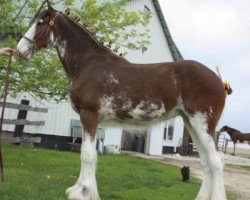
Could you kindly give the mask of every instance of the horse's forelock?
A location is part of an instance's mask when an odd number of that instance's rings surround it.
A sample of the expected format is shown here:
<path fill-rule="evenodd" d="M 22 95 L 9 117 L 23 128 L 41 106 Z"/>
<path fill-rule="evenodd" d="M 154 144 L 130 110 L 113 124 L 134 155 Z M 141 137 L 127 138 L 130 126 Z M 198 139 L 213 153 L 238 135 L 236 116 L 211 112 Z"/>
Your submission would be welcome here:
<path fill-rule="evenodd" d="M 59 11 L 53 10 L 55 11 L 44 10 L 46 11 L 42 11 L 39 15 L 38 13 L 37 19 L 46 19 L 46 17 L 50 18 L 48 19 L 49 21 L 51 17 L 52 19 L 54 15 L 55 14 Z"/>
<path fill-rule="evenodd" d="M 49 17 L 49 12 L 50 11 L 46 10 L 42 12 L 38 15 L 38 17 L 36 18 L 41 19 L 45 19 L 48 15 Z"/>

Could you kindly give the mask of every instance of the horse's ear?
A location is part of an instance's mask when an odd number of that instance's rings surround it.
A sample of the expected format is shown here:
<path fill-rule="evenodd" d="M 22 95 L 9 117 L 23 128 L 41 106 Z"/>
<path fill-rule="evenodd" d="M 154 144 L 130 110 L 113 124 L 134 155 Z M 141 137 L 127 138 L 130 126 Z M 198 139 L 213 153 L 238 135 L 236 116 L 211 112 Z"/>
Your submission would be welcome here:
<path fill-rule="evenodd" d="M 50 11 L 54 11 L 54 8 L 52 6 L 50 1 L 48 0 L 47 0 L 47 4 L 49 12 Z"/>

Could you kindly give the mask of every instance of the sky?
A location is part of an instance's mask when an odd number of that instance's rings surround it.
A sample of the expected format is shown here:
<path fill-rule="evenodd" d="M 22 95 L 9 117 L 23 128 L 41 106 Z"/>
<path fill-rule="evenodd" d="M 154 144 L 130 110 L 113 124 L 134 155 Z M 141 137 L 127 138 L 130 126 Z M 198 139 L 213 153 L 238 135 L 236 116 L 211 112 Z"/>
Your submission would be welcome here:
<path fill-rule="evenodd" d="M 224 124 L 241 131 L 245 133 L 250 131 L 250 15 L 249 17 L 250 4 L 250 0 L 173 0 L 159 0 L 164 15 L 174 41 L 184 58 L 198 61 L 204 64 L 212 70 L 216 71 L 215 67 L 219 66 L 222 79 L 230 82 L 233 92 L 230 96 L 227 96 L 225 108 L 217 128 L 220 129 Z"/>

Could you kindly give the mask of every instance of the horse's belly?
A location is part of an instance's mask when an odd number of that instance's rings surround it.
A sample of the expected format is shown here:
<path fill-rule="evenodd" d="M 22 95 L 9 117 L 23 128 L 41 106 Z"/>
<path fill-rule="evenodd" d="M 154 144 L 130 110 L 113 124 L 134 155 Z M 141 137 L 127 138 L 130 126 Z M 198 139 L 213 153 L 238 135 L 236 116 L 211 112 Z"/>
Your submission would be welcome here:
<path fill-rule="evenodd" d="M 164 104 L 161 102 L 154 103 L 149 101 L 141 101 L 140 103 L 133 107 L 131 102 L 125 102 L 121 105 L 113 104 L 110 98 L 109 100 L 102 104 L 101 108 L 99 112 L 100 116 L 100 121 L 104 123 L 106 123 L 105 122 L 114 124 L 115 123 L 119 124 L 123 124 L 139 126 L 139 125 L 155 123 L 171 117 L 175 115 L 174 108 L 171 112 L 166 111 Z"/>

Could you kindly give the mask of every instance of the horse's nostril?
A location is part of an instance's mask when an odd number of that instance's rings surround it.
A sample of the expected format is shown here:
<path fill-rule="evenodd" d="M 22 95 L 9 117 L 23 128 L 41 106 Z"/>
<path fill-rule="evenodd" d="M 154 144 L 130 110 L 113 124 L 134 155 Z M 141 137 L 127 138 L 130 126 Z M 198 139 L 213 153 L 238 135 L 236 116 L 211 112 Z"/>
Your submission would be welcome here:
<path fill-rule="evenodd" d="M 25 52 L 23 53 L 18 50 L 16 52 L 18 56 L 22 57 L 23 58 L 27 57 L 25 55 L 26 53 Z"/>
<path fill-rule="evenodd" d="M 19 57 L 20 56 L 22 55 L 20 51 L 17 49 L 16 53 Z"/>

